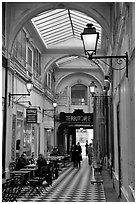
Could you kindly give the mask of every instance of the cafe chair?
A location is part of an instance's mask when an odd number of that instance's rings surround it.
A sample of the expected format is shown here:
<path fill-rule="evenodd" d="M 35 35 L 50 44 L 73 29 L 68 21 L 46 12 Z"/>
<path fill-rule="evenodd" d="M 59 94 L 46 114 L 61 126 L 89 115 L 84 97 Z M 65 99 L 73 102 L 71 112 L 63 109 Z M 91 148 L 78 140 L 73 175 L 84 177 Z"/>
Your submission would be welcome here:
<path fill-rule="evenodd" d="M 52 172 L 50 166 L 51 165 L 48 165 L 41 167 L 41 169 L 39 173 L 39 176 L 31 178 L 30 180 L 29 178 L 28 184 L 31 190 L 30 191 L 28 196 L 29 196 L 35 191 L 39 194 L 43 193 L 43 189 L 46 190 L 46 188 L 50 185 L 52 185 Z"/>
<path fill-rule="evenodd" d="M 2 186 L 2 201 L 5 202 L 11 202 L 16 201 L 17 203 L 17 198 L 19 195 L 20 192 L 21 194 L 22 184 L 22 176 L 18 175 L 19 176 L 14 176 L 14 178 L 7 179 L 5 183 Z"/>
<path fill-rule="evenodd" d="M 12 189 L 11 188 L 11 183 L 12 179 L 10 178 L 11 179 L 7 179 L 2 185 L 2 202 L 9 202 L 11 199 L 11 194 L 10 194 Z"/>
<path fill-rule="evenodd" d="M 44 179 L 47 183 L 48 186 L 52 185 L 53 170 L 53 167 L 51 163 L 50 163 L 46 165 L 41 168 L 41 173 L 43 178 L 44 176 Z"/>
<path fill-rule="evenodd" d="M 17 199 L 19 195 L 21 192 L 23 186 L 23 182 L 24 178 L 23 175 L 18 175 L 14 176 L 11 182 L 11 189 L 12 187 L 11 196 L 11 200 L 13 201 L 17 201 Z"/>

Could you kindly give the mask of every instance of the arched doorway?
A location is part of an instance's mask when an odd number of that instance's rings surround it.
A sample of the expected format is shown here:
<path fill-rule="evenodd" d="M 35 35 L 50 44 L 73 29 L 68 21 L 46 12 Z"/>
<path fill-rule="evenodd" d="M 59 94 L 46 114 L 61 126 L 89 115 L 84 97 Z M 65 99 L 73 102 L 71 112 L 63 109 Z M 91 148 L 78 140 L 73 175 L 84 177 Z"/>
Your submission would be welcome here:
<path fill-rule="evenodd" d="M 69 154 L 71 149 L 72 144 L 77 144 L 75 143 L 80 142 L 81 145 L 83 145 L 83 149 L 85 152 L 84 148 L 84 144 L 86 144 L 86 140 L 88 140 L 90 144 L 91 143 L 93 138 L 93 132 L 92 130 L 92 135 L 88 136 L 89 132 L 88 129 L 93 130 L 93 113 L 84 113 L 83 110 L 78 109 L 71 113 L 67 113 L 61 112 L 60 115 L 60 125 L 57 132 L 57 145 L 59 150 L 62 154 L 62 147 L 64 152 L 65 153 Z"/>

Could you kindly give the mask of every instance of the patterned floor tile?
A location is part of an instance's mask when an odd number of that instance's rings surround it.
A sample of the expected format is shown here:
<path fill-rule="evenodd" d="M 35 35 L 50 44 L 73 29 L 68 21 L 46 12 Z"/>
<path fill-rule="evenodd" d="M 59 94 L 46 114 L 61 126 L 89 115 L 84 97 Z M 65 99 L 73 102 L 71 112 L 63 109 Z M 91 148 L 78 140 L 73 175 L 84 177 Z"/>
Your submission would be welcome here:
<path fill-rule="evenodd" d="M 21 196 L 19 196 L 18 201 L 23 202 L 105 202 L 105 198 L 104 189 L 102 184 L 100 185 L 95 184 L 93 185 L 92 186 L 91 181 L 93 178 L 93 172 L 91 167 L 87 164 L 87 159 L 83 160 L 81 163 L 81 168 L 79 169 L 74 168 L 70 166 L 65 171 L 61 172 L 61 173 L 58 179 L 54 180 L 53 185 L 47 188 L 47 191 L 42 191 L 44 192 L 40 195 L 35 192 L 30 196 L 28 198 L 28 189 L 23 188 Z"/>

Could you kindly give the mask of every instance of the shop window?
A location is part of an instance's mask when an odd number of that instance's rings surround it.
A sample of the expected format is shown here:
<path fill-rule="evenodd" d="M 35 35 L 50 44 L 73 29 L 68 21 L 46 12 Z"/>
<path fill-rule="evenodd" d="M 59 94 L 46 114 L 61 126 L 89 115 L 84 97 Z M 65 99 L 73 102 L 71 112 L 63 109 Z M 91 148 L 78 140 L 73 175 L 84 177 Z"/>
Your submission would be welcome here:
<path fill-rule="evenodd" d="M 86 86 L 81 84 L 76 84 L 78 85 L 74 85 L 71 89 L 71 105 L 87 105 L 87 88 Z"/>
<path fill-rule="evenodd" d="M 32 131 L 31 124 L 30 123 L 26 123 L 26 119 L 24 119 L 24 127 L 23 142 L 23 152 L 27 152 L 26 153 L 27 156 L 31 156 L 31 150 L 32 136 Z"/>

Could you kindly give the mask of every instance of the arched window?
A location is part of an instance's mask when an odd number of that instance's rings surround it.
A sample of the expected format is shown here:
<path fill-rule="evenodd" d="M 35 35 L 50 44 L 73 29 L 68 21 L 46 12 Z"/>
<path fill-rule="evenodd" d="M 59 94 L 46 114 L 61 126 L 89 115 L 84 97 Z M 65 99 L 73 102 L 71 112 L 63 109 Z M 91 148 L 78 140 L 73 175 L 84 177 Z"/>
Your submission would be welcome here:
<path fill-rule="evenodd" d="M 78 84 L 71 87 L 71 105 L 87 105 L 87 86 L 80 84 Z"/>

